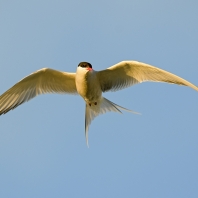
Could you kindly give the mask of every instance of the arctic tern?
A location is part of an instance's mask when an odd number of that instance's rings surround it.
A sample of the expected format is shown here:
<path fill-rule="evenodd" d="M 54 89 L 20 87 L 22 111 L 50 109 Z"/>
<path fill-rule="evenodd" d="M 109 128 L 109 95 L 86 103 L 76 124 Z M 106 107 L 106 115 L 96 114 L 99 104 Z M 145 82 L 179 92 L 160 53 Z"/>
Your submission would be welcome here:
<path fill-rule="evenodd" d="M 86 142 L 88 146 L 88 128 L 94 118 L 99 115 L 109 111 L 120 112 L 123 110 L 134 112 L 118 105 L 108 100 L 102 96 L 102 92 L 115 91 L 146 81 L 163 82 L 181 85 L 188 86 L 198 91 L 198 87 L 187 81 L 169 72 L 147 64 L 135 61 L 122 61 L 104 70 L 98 71 L 93 70 L 92 65 L 87 62 L 83 62 L 79 63 L 76 73 L 71 73 L 59 71 L 48 68 L 43 68 L 31 74 L 24 78 L 0 96 L 0 115 L 4 114 L 20 105 L 21 104 L 30 100 L 40 94 L 51 93 L 58 93 L 79 94 L 84 99 L 86 107 L 85 112 L 85 132 Z"/>

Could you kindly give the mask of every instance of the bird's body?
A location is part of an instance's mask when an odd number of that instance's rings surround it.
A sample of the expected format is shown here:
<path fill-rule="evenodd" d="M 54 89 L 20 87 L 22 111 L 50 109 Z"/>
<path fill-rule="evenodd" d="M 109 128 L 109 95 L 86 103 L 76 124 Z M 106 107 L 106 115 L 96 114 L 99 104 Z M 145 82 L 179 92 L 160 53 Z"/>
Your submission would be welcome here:
<path fill-rule="evenodd" d="M 40 94 L 49 93 L 62 93 L 79 94 L 84 100 L 86 104 L 85 117 L 85 131 L 87 143 L 88 145 L 88 129 L 91 122 L 94 118 L 100 114 L 108 112 L 108 111 L 121 112 L 120 110 L 125 110 L 130 111 L 108 100 L 102 96 L 102 93 L 108 91 L 115 91 L 146 81 L 164 82 L 181 85 L 188 86 L 198 91 L 198 87 L 187 81 L 169 72 L 147 64 L 135 61 L 123 61 L 102 71 L 94 71 L 91 64 L 86 62 L 82 62 L 78 65 L 76 73 L 63 72 L 47 68 L 44 68 L 31 74 L 20 81 L 0 96 L 0 115 L 5 113 Z"/>
<path fill-rule="evenodd" d="M 97 72 L 93 70 L 88 70 L 81 67 L 78 67 L 77 69 L 75 81 L 78 94 L 82 96 L 82 97 L 88 105 L 93 105 L 94 103 L 98 103 L 100 100 L 102 95 L 102 91 L 97 77 Z"/>

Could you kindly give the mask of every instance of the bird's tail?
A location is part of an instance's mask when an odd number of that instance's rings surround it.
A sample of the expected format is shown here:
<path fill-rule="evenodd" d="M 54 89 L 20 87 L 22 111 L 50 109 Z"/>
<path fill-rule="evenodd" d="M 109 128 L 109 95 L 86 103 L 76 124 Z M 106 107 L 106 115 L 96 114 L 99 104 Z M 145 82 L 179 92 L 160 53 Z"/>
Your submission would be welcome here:
<path fill-rule="evenodd" d="M 122 113 L 121 110 L 127 111 L 132 113 L 139 114 L 139 113 L 133 111 L 120 106 L 114 103 L 103 97 L 102 98 L 98 105 L 92 106 L 90 106 L 86 104 L 85 117 L 85 134 L 87 146 L 89 147 L 88 142 L 88 133 L 89 125 L 90 125 L 92 120 L 96 117 L 101 114 L 103 114 L 107 112 L 115 112 Z"/>

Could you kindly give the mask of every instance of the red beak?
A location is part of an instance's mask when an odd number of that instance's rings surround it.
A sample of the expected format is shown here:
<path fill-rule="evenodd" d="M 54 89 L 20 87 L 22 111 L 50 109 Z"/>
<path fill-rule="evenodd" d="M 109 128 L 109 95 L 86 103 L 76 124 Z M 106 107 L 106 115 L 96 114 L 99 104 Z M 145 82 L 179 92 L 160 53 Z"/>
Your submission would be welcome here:
<path fill-rule="evenodd" d="M 87 68 L 87 70 L 92 71 L 90 70 L 94 70 L 91 68 Z"/>

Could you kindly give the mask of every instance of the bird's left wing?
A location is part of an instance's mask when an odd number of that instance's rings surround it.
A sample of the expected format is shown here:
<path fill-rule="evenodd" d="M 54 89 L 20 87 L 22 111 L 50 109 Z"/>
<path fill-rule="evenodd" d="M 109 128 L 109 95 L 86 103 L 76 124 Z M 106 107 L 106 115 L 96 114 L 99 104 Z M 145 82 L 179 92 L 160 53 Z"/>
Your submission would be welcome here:
<path fill-rule="evenodd" d="M 97 72 L 97 76 L 101 86 L 102 92 L 111 91 L 109 90 L 114 91 L 122 89 L 133 85 L 137 83 L 140 83 L 146 81 L 163 82 L 176 84 L 181 85 L 188 86 L 198 91 L 198 87 L 187 81 L 178 76 L 166 71 L 150 65 L 143 63 L 135 61 L 123 61 L 121 62 L 104 70 L 100 71 Z"/>
<path fill-rule="evenodd" d="M 0 96 L 0 115 L 6 113 L 12 109 L 13 109 L 23 103 L 35 97 L 40 94 L 49 93 L 69 93 L 73 94 L 77 93 L 75 82 L 75 73 L 71 73 L 63 72 L 47 68 L 43 68 L 35 72 L 24 78 Z"/>

